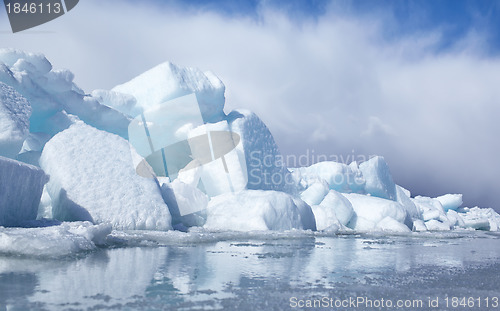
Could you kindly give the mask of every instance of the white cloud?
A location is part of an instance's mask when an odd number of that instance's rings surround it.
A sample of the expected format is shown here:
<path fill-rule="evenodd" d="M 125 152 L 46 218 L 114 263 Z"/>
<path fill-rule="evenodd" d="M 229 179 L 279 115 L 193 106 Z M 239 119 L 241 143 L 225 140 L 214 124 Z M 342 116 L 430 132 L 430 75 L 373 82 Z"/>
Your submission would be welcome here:
<path fill-rule="evenodd" d="M 380 139 L 385 137 L 383 136 L 388 136 L 397 135 L 393 129 L 390 125 L 386 124 L 378 117 L 374 116 L 370 116 L 368 119 L 368 126 L 366 130 L 361 133 L 361 137 L 366 137 L 370 139 Z"/>
<path fill-rule="evenodd" d="M 184 10 L 172 4 L 152 7 L 150 3 L 86 0 L 65 16 L 40 27 L 36 31 L 54 31 L 50 33 L 28 32 L 16 35 L 0 33 L 1 45 L 45 53 L 56 67 L 70 68 L 75 74 L 77 83 L 88 92 L 96 88 L 111 88 L 160 63 L 169 60 L 181 66 L 194 66 L 215 72 L 227 85 L 226 111 L 240 107 L 256 111 L 268 125 L 285 153 L 305 154 L 307 148 L 330 154 L 350 154 L 353 149 L 359 152 L 384 155 L 391 166 L 396 180 L 418 192 L 437 194 L 444 192 L 464 192 L 466 201 L 485 205 L 495 202 L 482 194 L 487 190 L 494 191 L 500 170 L 496 157 L 499 147 L 496 136 L 500 131 L 498 116 L 500 112 L 500 59 L 482 56 L 481 46 L 485 37 L 473 30 L 447 52 L 435 53 L 444 33 L 439 29 L 388 41 L 382 40 L 385 27 L 395 26 L 384 14 L 360 17 L 344 14 L 338 6 L 331 6 L 327 13 L 315 20 L 292 21 L 281 13 L 261 5 L 258 18 L 224 16 L 209 12 Z M 7 30 L 6 20 L 2 17 L 0 28 Z M 382 131 L 397 135 L 379 135 Z"/>

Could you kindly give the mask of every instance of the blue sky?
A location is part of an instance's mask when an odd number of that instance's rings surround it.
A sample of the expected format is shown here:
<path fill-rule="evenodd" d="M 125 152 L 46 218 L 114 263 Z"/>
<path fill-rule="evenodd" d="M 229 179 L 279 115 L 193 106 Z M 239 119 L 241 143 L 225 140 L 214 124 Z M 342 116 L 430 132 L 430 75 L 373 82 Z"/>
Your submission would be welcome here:
<path fill-rule="evenodd" d="M 44 53 L 56 68 L 69 68 L 75 75 L 75 82 L 87 92 L 97 89 L 110 89 L 165 61 L 213 71 L 226 85 L 226 113 L 237 108 L 245 108 L 256 112 L 270 128 L 284 154 L 297 156 L 314 151 L 316 155 L 354 156 L 379 154 L 385 157 L 397 182 L 417 194 L 435 196 L 446 193 L 463 193 L 467 205 L 500 207 L 500 201 L 496 196 L 500 166 L 497 159 L 500 149 L 498 142 L 500 106 L 500 1 L 435 0 L 431 1 L 228 1 L 122 1 L 82 0 L 76 8 L 64 16 L 39 27 L 35 31 L 11 35 L 4 11 L 0 9 L 0 46 Z"/>
<path fill-rule="evenodd" d="M 393 20 L 391 27 L 385 28 L 385 35 L 390 39 L 396 39 L 401 36 L 416 33 L 428 31 L 438 28 L 443 29 L 444 35 L 440 49 L 445 50 L 448 48 L 458 39 L 464 36 L 472 29 L 486 33 L 490 40 L 490 48 L 489 52 L 498 53 L 500 46 L 500 19 L 498 19 L 500 11 L 500 3 L 496 1 L 450 0 L 391 1 L 387 0 L 382 1 L 353 1 L 353 14 L 369 14 L 375 10 L 387 10 Z"/>
<path fill-rule="evenodd" d="M 329 6 L 334 6 L 343 13 L 354 16 L 365 15 L 382 15 L 388 19 L 388 24 L 384 31 L 385 38 L 389 40 L 410 34 L 428 31 L 437 28 L 444 29 L 445 37 L 440 48 L 446 50 L 454 41 L 463 36 L 472 29 L 487 33 L 490 40 L 489 52 L 498 53 L 500 49 L 500 2 L 496 1 L 458 0 L 409 0 L 405 1 L 387 0 L 370 1 L 366 0 L 340 0 L 336 1 L 324 0 L 270 0 L 266 1 L 250 0 L 237 1 L 227 0 L 193 0 L 191 1 L 177 1 L 180 5 L 196 10 L 209 10 L 232 16 L 239 16 L 243 15 L 257 17 L 260 6 L 264 3 L 268 6 L 285 12 L 299 23 L 304 19 L 313 19 L 325 14 Z"/>

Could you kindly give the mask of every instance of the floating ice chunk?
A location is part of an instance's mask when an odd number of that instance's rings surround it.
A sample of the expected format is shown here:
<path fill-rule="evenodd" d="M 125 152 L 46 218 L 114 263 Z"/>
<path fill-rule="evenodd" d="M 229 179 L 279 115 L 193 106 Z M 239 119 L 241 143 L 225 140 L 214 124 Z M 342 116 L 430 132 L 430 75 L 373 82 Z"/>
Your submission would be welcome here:
<path fill-rule="evenodd" d="M 24 141 L 29 133 L 29 120 L 31 113 L 31 107 L 28 101 L 11 87 L 10 87 L 0 81 L 0 155 L 15 159 L 21 148 Z"/>
<path fill-rule="evenodd" d="M 42 170 L 36 167 L 6 158 L 0 156 L 0 226 L 18 226 L 27 221 L 36 219 L 37 215 L 38 207 L 42 193 L 43 187 L 48 179 Z"/>
<path fill-rule="evenodd" d="M 314 164 L 308 167 L 303 167 L 294 169 L 293 174 L 295 180 L 300 184 L 309 184 L 319 179 L 326 181 L 331 189 L 341 192 L 349 193 L 352 192 L 361 192 L 364 186 L 365 181 L 355 162 L 351 163 L 351 165 L 328 161 L 327 161 Z"/>
<path fill-rule="evenodd" d="M 189 94 L 195 93 L 205 122 L 219 122 L 224 116 L 223 110 L 225 100 L 224 96 L 225 88 L 224 84 L 212 73 L 208 72 L 203 72 L 195 68 L 181 68 L 171 63 L 167 62 L 155 67 L 145 72 L 133 79 L 112 89 L 112 91 L 120 93 L 133 95 L 137 102 L 133 109 L 142 109 L 146 110 L 151 108 L 166 101 Z"/>
<path fill-rule="evenodd" d="M 106 238 L 111 232 L 111 226 L 107 224 L 93 225 L 89 222 L 76 222 L 72 223 L 62 223 L 61 225 L 42 228 L 0 228 L 0 254 L 6 254 L 20 256 L 47 257 L 60 257 L 78 253 L 95 249 L 97 245 L 104 244 Z"/>
<path fill-rule="evenodd" d="M 427 221 L 433 219 L 438 219 L 445 220 L 446 214 L 440 202 L 436 199 L 428 197 L 420 196 L 411 199 L 418 209 L 421 214 L 424 221 Z"/>
<path fill-rule="evenodd" d="M 438 231 L 449 230 L 452 225 L 449 220 L 446 213 L 443 208 L 441 204 L 437 199 L 422 196 L 418 196 L 412 199 L 411 199 L 415 204 L 420 212 L 428 230 L 433 231 Z M 429 224 L 430 219 L 436 221 L 431 221 Z"/>
<path fill-rule="evenodd" d="M 456 210 L 463 204 L 462 195 L 463 194 L 448 194 L 434 198 L 440 202 L 444 210 L 445 211 L 452 210 Z"/>
<path fill-rule="evenodd" d="M 295 188 L 294 183 L 289 172 L 285 167 L 283 162 L 283 158 L 275 141 L 269 130 L 259 117 L 250 111 L 242 110 L 237 110 L 231 112 L 227 117 L 231 131 L 238 134 L 242 143 L 235 148 L 243 153 L 245 158 L 248 178 L 247 188 L 251 189 L 261 190 L 292 191 L 288 188 Z"/>
<path fill-rule="evenodd" d="M 462 218 L 466 227 L 475 229 L 480 230 L 498 231 L 500 223 L 500 215 L 491 208 L 483 208 L 475 207 L 473 208 L 462 208 L 459 210 L 459 214 Z"/>
<path fill-rule="evenodd" d="M 365 195 L 356 194 L 352 193 L 353 194 L 343 194 L 351 203 L 355 213 L 355 215 L 348 224 L 348 227 L 360 231 L 366 231 L 373 230 L 377 224 L 384 218 L 389 216 L 399 222 L 403 223 L 406 217 L 406 212 L 404 207 L 400 204 L 394 201 Z"/>
<path fill-rule="evenodd" d="M 134 159 L 140 158 L 131 147 L 127 141 L 120 137 L 94 128 L 80 122 L 53 137 L 46 145 L 40 159 L 40 165 L 50 176 L 50 180 L 46 187 L 52 200 L 52 211 L 54 218 L 61 220 L 88 220 L 97 223 L 109 222 L 115 229 L 133 229 L 166 230 L 171 229 L 171 219 L 169 211 L 161 196 L 160 188 L 154 178 L 145 178 L 138 175 L 135 170 Z"/>
<path fill-rule="evenodd" d="M 365 187 L 365 191 L 373 196 L 374 196 L 391 200 L 396 200 L 396 188 L 390 172 L 389 167 L 386 162 L 384 158 L 380 156 L 376 156 L 360 164 L 360 169 L 366 182 Z"/>
<path fill-rule="evenodd" d="M 432 219 L 425 222 L 425 225 L 428 231 L 448 231 L 452 228 L 450 228 L 450 224 L 447 222 L 443 222 L 436 219 Z"/>
<path fill-rule="evenodd" d="M 310 207 L 303 201 L 283 192 L 255 190 L 246 190 L 236 193 L 228 193 L 213 198 L 209 203 L 207 211 L 207 220 L 204 227 L 210 230 L 223 230 L 242 231 L 265 230 L 276 230 L 307 229 L 316 230 L 316 225 L 314 215 Z"/>
<path fill-rule="evenodd" d="M 310 186 L 300 194 L 302 200 L 311 206 L 320 204 L 328 193 L 329 191 L 329 187 L 327 183 L 323 180 L 320 180 Z M 320 230 L 322 229 L 317 229 Z"/>
<path fill-rule="evenodd" d="M 411 232 L 411 230 L 404 224 L 396 220 L 391 217 L 387 216 L 377 223 L 376 228 L 377 230 L 393 232 L 400 232 L 402 233 L 407 232 Z"/>
<path fill-rule="evenodd" d="M 320 205 L 333 211 L 336 217 L 342 225 L 347 225 L 353 216 L 354 212 L 352 205 L 348 199 L 340 193 L 334 190 L 330 190 L 323 200 Z"/>
<path fill-rule="evenodd" d="M 489 231 L 490 229 L 490 223 L 489 219 L 485 218 L 476 218 L 468 217 L 466 216 L 464 220 L 465 226 L 467 228 L 471 228 L 479 230 L 485 230 Z"/>

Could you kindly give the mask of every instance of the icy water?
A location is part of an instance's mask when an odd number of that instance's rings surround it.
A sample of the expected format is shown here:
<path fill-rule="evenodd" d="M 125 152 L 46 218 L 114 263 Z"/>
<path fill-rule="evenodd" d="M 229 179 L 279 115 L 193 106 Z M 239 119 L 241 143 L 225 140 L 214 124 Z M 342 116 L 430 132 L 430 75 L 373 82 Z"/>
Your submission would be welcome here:
<path fill-rule="evenodd" d="M 267 234 L 193 233 L 162 234 L 158 233 L 115 233 L 110 247 L 68 258 L 54 259 L 0 257 L 0 310 L 254 310 L 284 310 L 307 309 L 334 310 L 500 310 L 500 279 L 500 234 L 482 232 L 426 233 L 397 236 L 367 235 L 327 235 L 299 232 Z"/>

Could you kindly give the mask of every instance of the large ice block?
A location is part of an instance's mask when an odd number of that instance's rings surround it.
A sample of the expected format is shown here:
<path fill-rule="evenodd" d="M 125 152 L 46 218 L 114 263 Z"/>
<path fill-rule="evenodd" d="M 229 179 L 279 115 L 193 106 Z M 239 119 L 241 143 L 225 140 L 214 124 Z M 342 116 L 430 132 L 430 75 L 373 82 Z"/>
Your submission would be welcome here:
<path fill-rule="evenodd" d="M 53 137 L 46 145 L 40 159 L 40 165 L 50 176 L 50 181 L 46 186 L 52 200 L 52 208 L 53 216 L 60 220 L 88 220 L 97 223 L 110 222 L 115 229 L 132 229 L 165 230 L 171 229 L 171 217 L 167 206 L 162 198 L 159 186 L 154 177 L 146 178 L 139 176 L 136 172 L 134 159 L 142 159 L 134 150 L 127 141 L 116 135 L 101 131 L 80 122 Z"/>
<path fill-rule="evenodd" d="M 211 72 L 203 72 L 195 68 L 181 68 L 169 62 L 165 62 L 145 72 L 131 80 L 112 89 L 112 91 L 124 94 L 128 94 L 134 96 L 136 100 L 136 104 L 133 108 L 129 109 L 130 113 L 148 110 L 164 102 L 193 93 L 195 94 L 199 103 L 204 122 L 219 122 L 224 116 L 223 110 L 225 100 L 224 96 L 225 88 L 224 84 Z"/>
<path fill-rule="evenodd" d="M 41 169 L 21 162 L 6 158 L 0 156 L 0 226 L 22 226 L 24 222 L 36 219 L 41 196 L 44 184 L 48 181 L 48 177 Z"/>
<path fill-rule="evenodd" d="M 285 166 L 284 160 L 274 139 L 271 133 L 267 127 L 256 114 L 246 110 L 235 110 L 230 113 L 227 118 L 229 125 L 231 131 L 238 134 L 241 139 L 241 143 L 236 148 L 245 157 L 248 180 L 247 188 L 257 190 L 270 190 L 291 192 L 295 185 L 293 180 L 289 172 Z"/>
<path fill-rule="evenodd" d="M 368 193 L 374 196 L 386 199 L 392 200 L 396 200 L 396 187 L 391 174 L 389 167 L 386 162 L 384 158 L 380 156 L 376 156 L 360 164 L 359 168 L 361 171 L 365 180 L 366 180 L 365 189 L 366 193 Z"/>
<path fill-rule="evenodd" d="M 316 225 L 314 215 L 311 209 L 305 202 L 286 193 L 274 191 L 252 190 L 246 190 L 236 193 L 228 193 L 212 198 L 207 209 L 207 220 L 204 227 L 211 230 L 224 230 L 241 231 L 264 230 L 276 230 L 307 229 L 316 230 Z"/>

